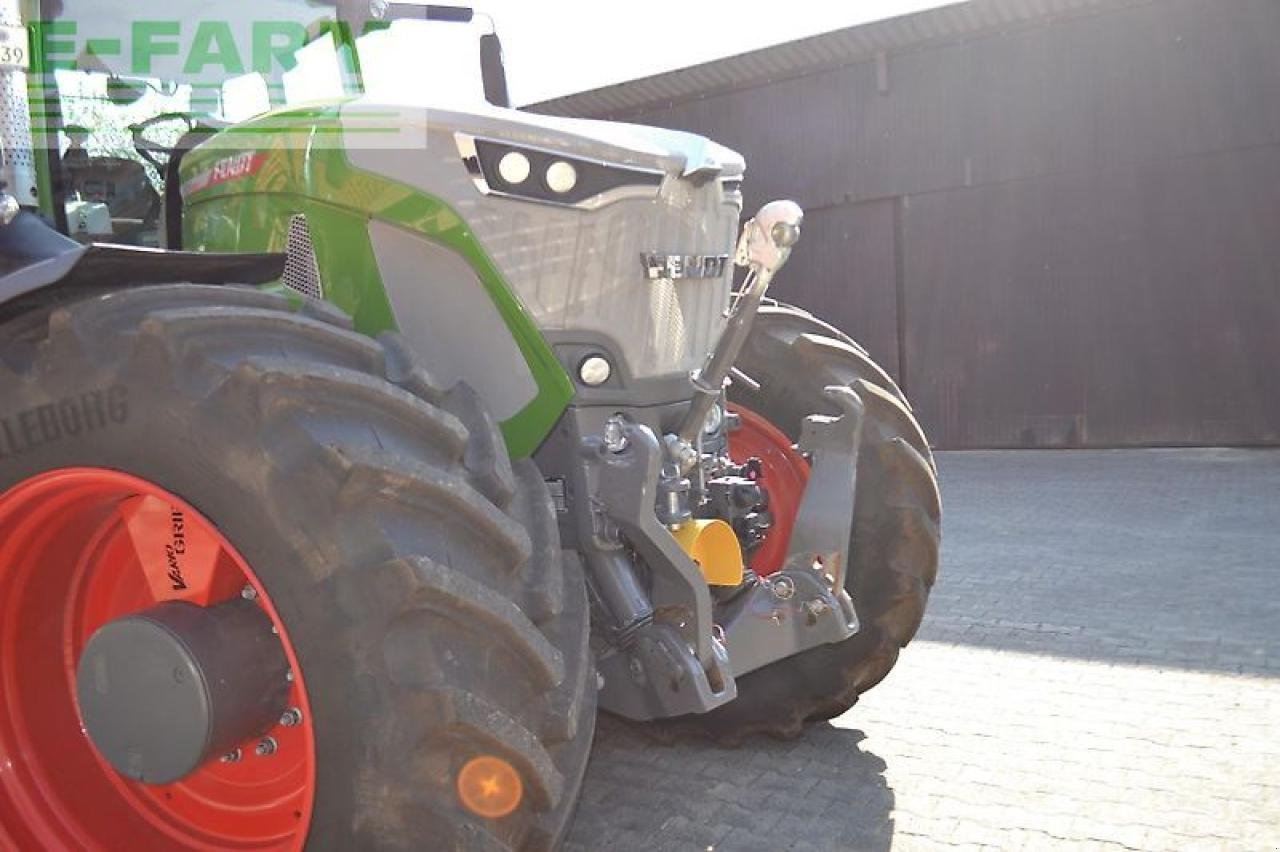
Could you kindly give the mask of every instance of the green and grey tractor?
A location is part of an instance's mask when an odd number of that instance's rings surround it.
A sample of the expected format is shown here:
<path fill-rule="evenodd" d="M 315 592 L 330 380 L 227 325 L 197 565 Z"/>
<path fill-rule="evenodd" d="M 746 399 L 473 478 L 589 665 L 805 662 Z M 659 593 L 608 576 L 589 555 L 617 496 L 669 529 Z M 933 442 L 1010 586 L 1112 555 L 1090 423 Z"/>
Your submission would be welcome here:
<path fill-rule="evenodd" d="M 0 0 L 0 736 L 0 849 L 554 849 L 564 835 L 582 784 L 598 708 L 629 720 L 738 745 L 756 735 L 788 736 L 844 712 L 888 673 L 920 624 L 939 560 L 940 502 L 931 450 L 898 386 L 855 341 L 815 316 L 765 296 L 800 235 L 802 210 L 790 201 L 769 202 L 741 225 L 744 159 L 697 135 L 630 125 L 547 117 L 509 107 L 497 35 L 470 10 L 383 2 L 272 0 L 254 15 L 297 14 L 261 39 L 274 63 L 244 60 L 220 89 L 110 65 L 111 40 L 86 40 L 64 21 L 77 4 Z M 181 28 L 196 29 L 185 69 L 235 44 L 177 12 L 171 29 L 134 30 L 132 56 L 177 54 Z M 425 34 L 479 48 L 481 74 L 425 78 L 409 67 L 424 55 L 441 56 Z"/>

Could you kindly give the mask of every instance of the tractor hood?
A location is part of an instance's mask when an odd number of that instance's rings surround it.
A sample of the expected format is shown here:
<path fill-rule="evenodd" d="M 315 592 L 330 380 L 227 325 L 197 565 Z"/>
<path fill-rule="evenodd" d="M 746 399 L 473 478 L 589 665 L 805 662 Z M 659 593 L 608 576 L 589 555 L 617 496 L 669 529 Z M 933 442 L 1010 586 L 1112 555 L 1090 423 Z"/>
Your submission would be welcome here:
<path fill-rule="evenodd" d="M 625 123 L 555 117 L 480 104 L 464 112 L 443 109 L 386 105 L 359 99 L 343 105 L 340 110 L 344 125 L 352 123 L 384 128 L 386 132 L 370 133 L 376 147 L 400 148 L 424 131 L 453 131 L 638 168 L 657 169 L 682 176 L 741 177 L 746 166 L 741 155 L 698 134 Z"/>
<path fill-rule="evenodd" d="M 717 341 L 731 292 L 745 162 L 739 154 L 697 135 L 656 128 L 545 116 L 486 106 L 456 110 L 393 106 L 358 99 L 293 107 L 220 131 L 179 161 L 185 246 L 202 251 L 288 251 L 284 286 L 328 299 L 354 316 L 357 329 L 368 334 L 397 328 L 445 385 L 464 380 L 484 398 L 516 452 L 530 450 L 544 438 L 574 391 L 568 377 L 585 354 L 604 352 L 614 367 L 609 392 L 646 393 L 659 405 L 689 398 L 689 376 Z"/>

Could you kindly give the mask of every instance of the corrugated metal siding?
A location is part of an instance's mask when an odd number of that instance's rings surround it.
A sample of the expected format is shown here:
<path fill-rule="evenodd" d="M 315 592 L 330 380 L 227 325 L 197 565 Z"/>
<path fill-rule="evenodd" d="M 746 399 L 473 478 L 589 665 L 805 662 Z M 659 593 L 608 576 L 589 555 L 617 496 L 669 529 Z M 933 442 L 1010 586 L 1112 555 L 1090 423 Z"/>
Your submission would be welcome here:
<path fill-rule="evenodd" d="M 874 61 L 688 102 L 631 117 L 644 123 L 701 131 L 744 152 L 749 164 L 748 192 L 756 199 L 790 194 L 808 208 L 1062 173 L 1280 141 L 1280 51 L 1273 40 L 1280 31 L 1280 4 L 1270 0 L 1228 0 L 1218 5 L 1195 0 L 1161 2 L 900 55 L 888 59 L 888 93 L 878 93 Z"/>
<path fill-rule="evenodd" d="M 810 210 L 810 226 L 778 285 L 780 298 L 794 299 L 856 332 L 904 382 L 933 437 L 944 447 L 1211 443 L 1280 444 L 1280 165 L 1280 4 L 1272 0 L 1164 0 L 1138 3 L 1007 0 L 947 8 L 813 39 L 821 64 L 839 47 L 840 66 L 815 71 L 800 42 L 698 69 L 721 90 L 698 93 L 696 82 L 678 74 L 636 84 L 643 93 L 660 84 L 669 105 L 626 114 L 629 120 L 695 130 L 741 150 L 748 160 L 747 209 L 771 197 L 793 196 Z M 568 100 L 588 114 L 644 101 L 620 91 Z M 885 226 L 900 209 L 901 228 Z M 761 73 L 783 78 L 761 86 Z M 890 51 L 878 70 L 875 51 Z"/>
<path fill-rule="evenodd" d="M 1280 331 L 1280 147 L 1272 146 L 1171 161 L 953 190 L 911 198 L 904 218 L 907 388 L 933 439 L 954 447 L 1221 444 L 1272 444 L 1280 442 Z"/>
<path fill-rule="evenodd" d="M 896 265 L 894 244 L 895 200 L 884 200 L 807 212 L 804 225 L 803 250 L 795 252 L 770 294 L 779 299 L 812 306 L 827 320 L 857 339 L 896 380 L 901 377 L 898 361 Z"/>

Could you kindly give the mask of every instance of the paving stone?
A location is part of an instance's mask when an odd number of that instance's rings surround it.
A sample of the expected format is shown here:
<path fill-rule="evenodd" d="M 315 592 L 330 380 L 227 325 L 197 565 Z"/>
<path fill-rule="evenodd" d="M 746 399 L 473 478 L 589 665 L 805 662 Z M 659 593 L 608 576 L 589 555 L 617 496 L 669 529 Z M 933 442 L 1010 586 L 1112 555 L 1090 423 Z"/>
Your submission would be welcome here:
<path fill-rule="evenodd" d="M 1280 851 L 1280 451 L 1180 450 L 1170 451 L 939 453 L 946 516 L 942 574 L 922 630 L 889 678 L 843 717 L 811 728 L 799 742 L 753 740 L 734 752 L 691 740 L 658 746 L 626 724 L 603 716 L 581 806 L 566 845 L 570 850 L 866 850 L 1051 849 Z"/>

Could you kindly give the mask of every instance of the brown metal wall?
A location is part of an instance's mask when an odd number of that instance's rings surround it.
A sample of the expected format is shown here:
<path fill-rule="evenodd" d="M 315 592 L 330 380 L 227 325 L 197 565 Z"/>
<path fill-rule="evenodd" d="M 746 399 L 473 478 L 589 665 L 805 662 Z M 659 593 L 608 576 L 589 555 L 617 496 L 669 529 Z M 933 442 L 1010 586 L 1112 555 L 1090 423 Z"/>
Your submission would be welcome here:
<path fill-rule="evenodd" d="M 793 196 L 809 210 L 804 237 L 775 295 L 801 303 L 852 331 L 903 382 L 938 445 L 951 447 L 1280 443 L 1280 3 L 1275 0 L 1164 0 L 1035 23 L 957 43 L 927 45 L 867 62 L 619 117 L 700 132 L 741 149 L 749 161 L 748 207 L 772 197 Z"/>

